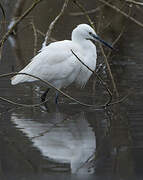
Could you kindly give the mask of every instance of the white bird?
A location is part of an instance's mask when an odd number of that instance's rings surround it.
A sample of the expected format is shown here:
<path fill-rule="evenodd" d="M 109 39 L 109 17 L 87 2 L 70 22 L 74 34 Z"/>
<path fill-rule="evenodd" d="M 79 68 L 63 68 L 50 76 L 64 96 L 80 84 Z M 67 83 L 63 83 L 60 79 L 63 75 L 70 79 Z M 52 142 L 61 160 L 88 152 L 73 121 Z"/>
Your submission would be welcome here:
<path fill-rule="evenodd" d="M 86 24 L 79 24 L 72 32 L 71 40 L 65 40 L 52 43 L 41 50 L 24 69 L 21 70 L 20 73 L 27 73 L 38 77 L 44 80 L 50 82 L 54 86 L 59 89 L 69 86 L 70 84 L 74 82 L 82 87 L 86 84 L 92 73 L 92 72 L 85 67 L 76 57 L 72 52 L 72 51 L 90 68 L 94 71 L 96 67 L 96 60 L 97 56 L 96 47 L 92 41 L 99 41 L 101 42 L 113 50 L 112 46 L 111 46 L 101 39 L 97 35 L 93 28 Z M 21 83 L 29 82 L 33 82 L 37 81 L 36 79 L 26 75 L 17 75 L 12 78 L 11 84 L 14 85 Z M 45 101 L 46 96 L 49 89 L 49 87 L 41 97 L 42 101 Z M 58 95 L 56 98 L 56 104 L 57 102 Z"/>

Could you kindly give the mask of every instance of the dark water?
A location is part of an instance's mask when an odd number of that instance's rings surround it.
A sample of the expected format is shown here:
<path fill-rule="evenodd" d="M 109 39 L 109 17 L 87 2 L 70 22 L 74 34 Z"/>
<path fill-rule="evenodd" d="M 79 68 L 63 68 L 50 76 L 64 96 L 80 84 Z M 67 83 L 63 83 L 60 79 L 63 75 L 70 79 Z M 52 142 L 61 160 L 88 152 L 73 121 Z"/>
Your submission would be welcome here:
<path fill-rule="evenodd" d="M 143 53 L 142 49 L 143 35 L 143 29 L 127 19 L 105 7 L 102 12 L 105 17 L 103 22 L 107 25 L 107 22 L 112 19 L 112 24 L 100 34 L 108 41 L 112 42 L 117 36 L 124 25 L 126 25 L 125 31 L 116 46 L 119 50 L 117 53 L 113 52 L 109 59 L 112 71 L 114 76 L 118 91 L 121 97 L 126 96 L 130 90 L 132 92 L 124 102 L 107 108 L 106 110 L 99 108 L 94 109 L 83 107 L 68 100 L 64 97 L 60 96 L 58 107 L 54 103 L 54 92 L 50 92 L 49 96 L 48 113 L 43 106 L 36 108 L 19 108 L 2 101 L 0 103 L 0 179 L 17 180 L 36 180 L 53 179 L 73 179 L 122 180 L 139 180 L 143 179 L 143 120 L 142 106 L 143 96 L 142 90 L 143 86 L 143 77 L 142 72 L 143 66 L 142 59 Z M 9 42 L 6 42 L 1 63 L 0 70 L 0 74 L 20 70 L 33 57 L 34 39 L 32 28 L 29 24 L 33 20 L 37 28 L 45 33 L 49 24 L 57 14 L 60 6 L 62 6 L 63 1 L 58 1 L 44 1 L 20 24 L 17 38 L 18 48 L 12 48 Z M 39 94 L 34 89 L 34 87 L 22 86 L 11 87 L 9 78 L 0 79 L 0 96 L 7 98 L 19 103 L 34 104 L 40 102 Z M 92 77 L 84 89 L 77 88 L 73 85 L 64 91 L 83 102 L 97 105 L 102 104 L 107 100 L 105 91 L 101 85 Z M 71 31 L 75 25 L 87 22 L 84 16 L 69 16 L 69 12 L 78 11 L 71 3 L 65 14 L 57 24 L 52 36 L 58 40 L 69 39 Z M 7 22 L 10 19 L 15 2 L 11 3 L 8 0 L 3 2 L 7 17 Z M 85 1 L 84 4 L 88 10 L 96 7 L 99 3 Z M 137 14 L 137 9 L 133 7 L 132 11 L 132 15 L 143 22 L 141 11 Z M 106 80 L 110 87 L 112 87 L 109 76 L 101 72 L 101 76 Z M 98 64 L 104 61 L 98 46 Z M 38 42 L 37 49 L 40 49 L 43 38 L 38 34 Z M 92 20 L 97 15 L 97 21 L 95 20 L 96 26 L 100 13 L 91 14 Z M 25 6 L 26 9 L 30 4 L 30 0 Z M 96 88 L 92 85 L 96 83 Z M 103 24 L 100 25 L 104 30 Z"/>

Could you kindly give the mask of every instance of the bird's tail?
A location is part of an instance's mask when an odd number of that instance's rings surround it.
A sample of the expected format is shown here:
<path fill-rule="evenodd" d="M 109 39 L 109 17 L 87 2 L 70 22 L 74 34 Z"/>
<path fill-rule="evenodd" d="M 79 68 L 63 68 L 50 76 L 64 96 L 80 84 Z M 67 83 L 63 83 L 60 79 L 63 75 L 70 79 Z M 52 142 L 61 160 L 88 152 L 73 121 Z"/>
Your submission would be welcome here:
<path fill-rule="evenodd" d="M 17 75 L 11 78 L 11 84 L 14 85 L 21 83 L 22 78 L 22 74 L 21 76 L 19 75 Z"/>
<path fill-rule="evenodd" d="M 36 79 L 31 77 L 27 75 L 24 75 L 20 74 L 22 75 L 17 75 L 11 78 L 11 84 L 14 85 L 21 83 L 28 82 L 32 82 L 36 80 Z"/>

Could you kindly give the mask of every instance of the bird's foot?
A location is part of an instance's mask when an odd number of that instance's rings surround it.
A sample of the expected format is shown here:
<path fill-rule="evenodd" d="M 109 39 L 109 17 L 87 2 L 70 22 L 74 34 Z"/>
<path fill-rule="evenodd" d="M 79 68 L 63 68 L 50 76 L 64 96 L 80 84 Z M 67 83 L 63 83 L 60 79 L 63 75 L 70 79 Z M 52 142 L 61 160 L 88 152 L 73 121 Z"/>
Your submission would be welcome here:
<path fill-rule="evenodd" d="M 56 104 L 58 104 L 59 93 L 57 92 L 56 91 L 55 103 Z"/>
<path fill-rule="evenodd" d="M 46 97 L 50 89 L 49 88 L 42 94 L 41 99 L 41 100 L 43 103 L 46 99 Z"/>
<path fill-rule="evenodd" d="M 46 94 L 42 94 L 41 99 L 42 102 L 45 102 L 46 98 Z"/>

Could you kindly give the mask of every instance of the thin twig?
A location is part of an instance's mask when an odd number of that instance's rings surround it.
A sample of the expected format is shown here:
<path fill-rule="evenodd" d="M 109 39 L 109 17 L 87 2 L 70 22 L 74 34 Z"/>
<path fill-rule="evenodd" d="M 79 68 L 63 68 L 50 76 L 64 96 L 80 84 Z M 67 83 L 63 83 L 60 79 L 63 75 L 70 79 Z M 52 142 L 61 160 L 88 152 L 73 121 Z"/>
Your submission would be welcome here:
<path fill-rule="evenodd" d="M 112 44 L 112 46 L 116 46 L 115 45 L 119 40 L 122 36 L 125 30 L 125 27 L 127 26 L 124 26 L 121 31 L 119 35 L 117 37 Z M 112 51 L 110 51 L 107 56 L 108 58 L 110 56 L 111 52 Z M 131 14 L 131 10 L 130 8 L 128 15 L 130 15 Z"/>
<path fill-rule="evenodd" d="M 106 1 L 104 0 L 98 0 L 103 3 L 117 12 L 121 14 L 127 18 L 127 19 L 131 19 L 130 20 L 138 25 L 143 28 L 143 23 L 142 23 L 134 18 L 130 16 L 126 13 L 122 11 L 118 8 L 116 6 L 112 5 Z"/>
<path fill-rule="evenodd" d="M 87 13 L 86 15 L 86 11 L 82 4 L 78 2 L 80 1 L 77 0 L 72 0 L 75 5 L 80 9 L 81 9 L 81 10 L 84 14 L 92 27 L 94 28 L 94 23 L 91 19 Z"/>
<path fill-rule="evenodd" d="M 15 4 L 13 15 L 14 18 L 19 18 L 17 17 L 21 16 L 23 9 L 24 6 L 27 0 L 17 0 L 17 2 Z"/>
<path fill-rule="evenodd" d="M 45 37 L 47 35 L 40 30 L 36 28 L 37 33 L 38 33 L 43 37 Z M 50 41 L 52 42 L 56 42 L 58 40 L 54 39 L 56 38 L 50 37 Z"/>
<path fill-rule="evenodd" d="M 3 22 L 2 20 L 3 24 L 2 22 L 4 28 L 3 28 L 5 32 L 6 26 L 6 18 L 5 11 L 2 4 L 1 3 L 0 1 L 0 8 L 2 12 L 3 16 Z"/>
<path fill-rule="evenodd" d="M 69 15 L 74 16 L 81 16 L 87 14 L 92 14 L 100 10 L 102 9 L 100 8 L 102 8 L 106 5 L 100 5 L 102 6 L 98 6 L 97 8 L 86 11 L 85 13 L 81 12 L 75 12 L 69 13 Z"/>
<path fill-rule="evenodd" d="M 116 93 L 116 96 L 119 97 L 119 95 L 115 82 L 114 78 L 111 71 L 110 65 L 109 65 L 107 57 L 101 44 L 99 45 L 102 53 L 104 57 L 105 63 L 107 67 L 109 73 L 113 86 L 114 89 Z"/>
<path fill-rule="evenodd" d="M 5 34 L 0 41 L 0 58 L 1 60 L 3 46 L 5 42 L 8 38 L 9 36 L 14 30 L 19 23 L 32 11 L 35 6 L 41 2 L 43 1 L 41 0 L 35 0 L 31 6 L 16 20 L 15 21 L 11 27 Z"/>
<path fill-rule="evenodd" d="M 31 21 L 31 23 L 34 35 L 34 54 L 33 52 L 34 56 L 35 56 L 37 52 L 37 41 L 38 43 L 37 31 L 35 25 L 33 21 Z"/>
<path fill-rule="evenodd" d="M 56 18 L 52 21 L 46 34 L 45 40 L 42 45 L 42 48 L 46 46 L 48 43 L 50 39 L 52 31 L 55 25 L 59 19 L 63 14 L 65 10 L 67 7 L 69 0 L 65 0 L 65 1 L 61 10 L 59 14 L 58 13 L 58 17 L 57 15 Z"/>
<path fill-rule="evenodd" d="M 125 1 L 133 4 L 138 5 L 139 5 L 143 6 L 143 3 L 142 2 L 138 2 L 133 0 L 127 0 Z"/>
<path fill-rule="evenodd" d="M 44 33 L 40 30 L 36 28 L 37 34 L 38 32 L 41 36 L 45 37 L 46 34 Z"/>
<path fill-rule="evenodd" d="M 6 17 L 5 15 L 5 11 L 0 1 L 0 8 L 2 12 L 4 21 L 5 21 Z"/>
<path fill-rule="evenodd" d="M 102 44 L 99 44 L 99 46 L 101 50 L 102 54 L 104 58 L 105 63 L 109 73 L 113 87 L 116 93 L 116 94 L 118 98 L 118 93 L 114 79 L 114 78 L 111 71 L 110 65 L 109 65 L 107 57 L 102 46 Z M 102 18 L 102 12 L 100 12 L 100 15 L 98 23 L 98 31 L 99 31 L 102 19 L 101 16 Z M 109 104 L 112 100 L 113 96 L 113 93 L 111 99 L 109 99 Z"/>

